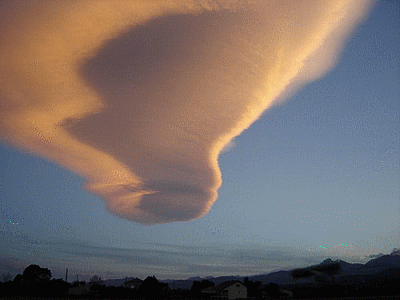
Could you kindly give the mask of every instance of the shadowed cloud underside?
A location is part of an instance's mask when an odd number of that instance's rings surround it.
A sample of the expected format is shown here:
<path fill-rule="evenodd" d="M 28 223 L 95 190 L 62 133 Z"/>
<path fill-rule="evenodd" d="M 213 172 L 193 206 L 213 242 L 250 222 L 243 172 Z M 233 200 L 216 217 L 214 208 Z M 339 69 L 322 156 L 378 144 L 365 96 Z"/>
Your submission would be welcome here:
<path fill-rule="evenodd" d="M 284 99 L 303 84 L 320 77 L 333 66 L 346 38 L 369 11 L 370 3 L 366 1 L 297 1 L 282 1 L 202 1 L 117 1 L 53 2 L 45 7 L 38 2 L 26 3 L 17 0 L 14 6 L 3 4 L 0 57 L 0 132 L 2 141 L 53 160 L 87 179 L 86 188 L 104 199 L 110 212 L 120 217 L 146 224 L 187 221 L 204 216 L 217 198 L 217 192 L 222 182 L 217 157 L 234 138 L 247 128 L 270 106 Z"/>

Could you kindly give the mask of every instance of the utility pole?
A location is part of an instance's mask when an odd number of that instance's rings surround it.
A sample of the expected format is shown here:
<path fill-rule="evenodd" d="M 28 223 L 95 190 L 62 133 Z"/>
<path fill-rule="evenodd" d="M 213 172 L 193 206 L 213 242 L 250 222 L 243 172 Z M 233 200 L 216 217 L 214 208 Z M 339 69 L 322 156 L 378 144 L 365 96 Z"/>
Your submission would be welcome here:
<path fill-rule="evenodd" d="M 66 268 L 66 270 L 65 281 L 68 282 L 68 268 Z"/>

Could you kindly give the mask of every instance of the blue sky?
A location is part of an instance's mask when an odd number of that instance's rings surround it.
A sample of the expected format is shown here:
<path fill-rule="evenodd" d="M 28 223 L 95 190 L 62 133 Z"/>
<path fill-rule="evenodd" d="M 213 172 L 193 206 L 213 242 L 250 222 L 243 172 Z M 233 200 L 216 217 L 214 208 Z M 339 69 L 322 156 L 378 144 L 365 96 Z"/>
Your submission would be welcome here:
<path fill-rule="evenodd" d="M 0 272 L 18 273 L 31 263 L 50 268 L 54 277 L 61 277 L 67 267 L 72 277 L 78 274 L 89 277 L 97 273 L 105 278 L 135 276 L 143 278 L 153 274 L 161 278 L 186 278 L 191 276 L 244 275 L 267 273 L 273 270 L 294 268 L 321 261 L 327 257 L 336 257 L 349 261 L 366 262 L 369 255 L 391 252 L 393 248 L 399 247 L 400 143 L 400 114 L 399 91 L 400 57 L 399 4 L 394 1 L 377 1 L 366 21 L 358 27 L 347 42 L 336 66 L 325 77 L 307 85 L 282 104 L 270 108 L 248 129 L 234 139 L 234 146 L 218 158 L 223 181 L 218 198 L 208 214 L 197 220 L 148 226 L 116 217 L 108 212 L 102 199 L 84 189 L 85 180 L 56 164 L 12 147 L 5 142 L 0 145 L 0 219 Z"/>

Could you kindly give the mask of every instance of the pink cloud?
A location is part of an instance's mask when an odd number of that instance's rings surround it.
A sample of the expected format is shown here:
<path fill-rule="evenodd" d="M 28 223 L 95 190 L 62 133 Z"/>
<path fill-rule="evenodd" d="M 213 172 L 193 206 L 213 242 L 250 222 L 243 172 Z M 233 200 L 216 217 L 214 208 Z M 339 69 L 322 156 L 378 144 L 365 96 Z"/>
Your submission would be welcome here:
<path fill-rule="evenodd" d="M 320 77 L 333 66 L 345 40 L 354 28 L 367 14 L 371 2 L 325 1 L 260 1 L 245 3 L 241 1 L 213 2 L 203 5 L 201 1 L 118 1 L 118 5 L 111 1 L 53 2 L 45 6 L 37 2 L 17 1 L 3 5 L 0 16 L 2 20 L 0 57 L 0 135 L 3 141 L 50 159 L 86 178 L 86 188 L 104 199 L 110 212 L 120 217 L 146 224 L 193 220 L 207 213 L 217 198 L 217 192 L 222 183 L 217 157 L 234 137 L 250 126 L 264 111 L 305 83 Z"/>

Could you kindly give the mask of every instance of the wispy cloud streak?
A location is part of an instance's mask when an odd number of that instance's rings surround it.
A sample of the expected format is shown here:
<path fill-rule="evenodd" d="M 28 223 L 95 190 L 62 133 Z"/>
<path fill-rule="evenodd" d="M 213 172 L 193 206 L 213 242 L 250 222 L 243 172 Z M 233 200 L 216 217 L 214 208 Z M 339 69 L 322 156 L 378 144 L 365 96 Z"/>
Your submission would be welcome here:
<path fill-rule="evenodd" d="M 320 77 L 333 66 L 346 38 L 366 15 L 371 5 L 368 1 L 294 1 L 126 1 L 62 1 L 42 2 L 9 1 L 1 3 L 0 88 L 0 135 L 3 141 L 50 159 L 87 178 L 86 188 L 104 199 L 110 212 L 123 218 L 147 224 L 193 220 L 207 213 L 217 198 L 217 192 L 222 182 L 217 157 L 228 143 L 249 126 L 267 109 L 305 83 Z"/>
<path fill-rule="evenodd" d="M 136 243 L 128 247 L 121 248 L 117 247 L 107 247 L 95 245 L 85 242 L 74 242 L 50 238 L 43 238 L 39 236 L 17 235 L 7 232 L 1 232 L 11 242 L 9 247 L 3 250 L 0 260 L 0 272 L 10 272 L 14 275 L 22 272 L 30 264 L 34 263 L 51 269 L 54 278 L 62 277 L 65 273 L 65 266 L 68 266 L 70 277 L 79 274 L 80 279 L 90 279 L 95 273 L 105 278 L 132 276 L 143 278 L 155 274 L 158 278 L 167 279 L 178 278 L 182 279 L 197 276 L 219 276 L 237 274 L 245 276 L 270 272 L 277 269 L 287 269 L 304 266 L 321 261 L 325 257 L 319 256 L 314 256 L 310 259 L 304 251 L 295 251 L 288 253 L 281 247 L 266 246 L 253 249 L 234 249 L 230 246 L 225 245 L 198 247 L 179 245 L 151 244 Z M 17 259 L 21 255 L 25 256 L 23 260 Z M 18 248 L 22 243 L 23 249 Z"/>

